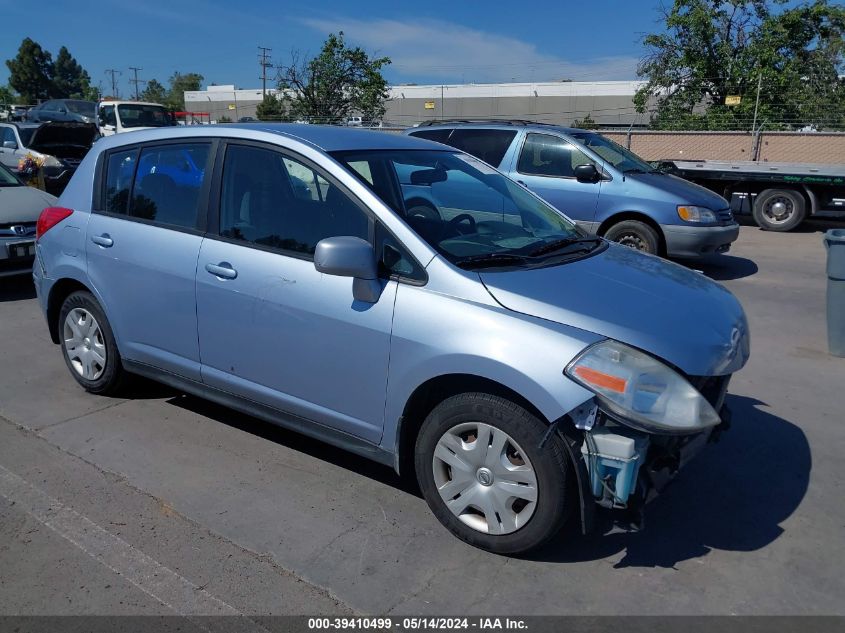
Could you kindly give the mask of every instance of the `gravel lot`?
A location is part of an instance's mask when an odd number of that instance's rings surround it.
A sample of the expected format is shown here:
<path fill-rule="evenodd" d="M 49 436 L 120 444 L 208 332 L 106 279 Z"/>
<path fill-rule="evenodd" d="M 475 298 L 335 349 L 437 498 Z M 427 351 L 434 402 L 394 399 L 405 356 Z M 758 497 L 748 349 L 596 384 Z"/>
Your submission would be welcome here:
<path fill-rule="evenodd" d="M 845 614 L 843 475 L 845 362 L 826 353 L 823 226 L 812 224 L 796 234 L 771 234 L 746 225 L 731 254 L 693 265 L 731 289 L 744 304 L 751 323 L 752 359 L 731 385 L 734 428 L 693 462 L 671 488 L 650 507 L 644 533 L 564 537 L 528 559 L 501 558 L 463 545 L 441 528 L 414 489 L 385 468 L 234 412 L 154 385 L 143 385 L 130 400 L 89 396 L 76 386 L 48 335 L 29 280 L 0 279 L 0 336 L 3 362 L 0 407 L 0 614 L 290 613 L 459 614 Z"/>

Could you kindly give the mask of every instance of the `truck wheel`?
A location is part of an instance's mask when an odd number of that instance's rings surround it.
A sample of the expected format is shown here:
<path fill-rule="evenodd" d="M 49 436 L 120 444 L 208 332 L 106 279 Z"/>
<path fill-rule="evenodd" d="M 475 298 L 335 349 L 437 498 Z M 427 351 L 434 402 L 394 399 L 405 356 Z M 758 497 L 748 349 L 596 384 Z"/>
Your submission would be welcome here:
<path fill-rule="evenodd" d="M 760 193 L 756 199 L 753 211 L 753 217 L 758 226 L 764 230 L 783 232 L 793 230 L 804 220 L 806 213 L 806 207 L 804 198 L 799 192 L 787 189 L 768 189 Z"/>
<path fill-rule="evenodd" d="M 625 220 L 613 225 L 606 231 L 605 236 L 607 239 L 635 249 L 644 252 L 655 255 L 659 254 L 659 237 L 656 231 L 650 226 L 643 222 L 635 220 Z"/>
<path fill-rule="evenodd" d="M 429 506 L 439 521 L 457 537 L 476 547 L 502 554 L 514 554 L 534 549 L 558 534 L 566 519 L 568 459 L 559 438 L 553 437 L 540 449 L 540 444 L 549 426 L 520 406 L 503 398 L 481 393 L 465 393 L 445 399 L 427 417 L 416 440 L 415 453 L 415 469 L 420 487 Z"/>

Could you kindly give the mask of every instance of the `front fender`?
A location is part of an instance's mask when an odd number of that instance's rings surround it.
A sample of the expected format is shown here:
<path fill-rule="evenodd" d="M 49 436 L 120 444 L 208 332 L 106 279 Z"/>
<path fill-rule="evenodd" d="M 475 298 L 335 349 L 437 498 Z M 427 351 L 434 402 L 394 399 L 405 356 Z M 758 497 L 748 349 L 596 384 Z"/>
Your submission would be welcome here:
<path fill-rule="evenodd" d="M 594 395 L 563 375 L 563 369 L 580 351 L 603 337 L 585 331 L 513 312 L 496 304 L 483 304 L 432 291 L 427 288 L 402 285 L 397 293 L 391 348 L 391 356 L 385 412 L 385 431 L 382 438 L 382 447 L 394 452 L 396 446 L 398 423 L 410 398 L 417 388 L 434 378 L 451 375 L 465 375 L 483 378 L 508 388 L 527 400 L 549 421 L 555 421 Z"/>

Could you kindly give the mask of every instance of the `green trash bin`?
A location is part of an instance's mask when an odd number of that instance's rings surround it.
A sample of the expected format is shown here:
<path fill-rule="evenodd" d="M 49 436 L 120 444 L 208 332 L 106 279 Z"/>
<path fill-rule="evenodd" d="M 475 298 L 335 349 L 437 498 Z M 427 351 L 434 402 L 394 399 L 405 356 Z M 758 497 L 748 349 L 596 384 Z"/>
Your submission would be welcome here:
<path fill-rule="evenodd" d="M 845 358 L 845 229 L 833 229 L 827 231 L 824 237 L 824 241 L 827 252 L 827 324 L 829 352 L 833 355 Z"/>

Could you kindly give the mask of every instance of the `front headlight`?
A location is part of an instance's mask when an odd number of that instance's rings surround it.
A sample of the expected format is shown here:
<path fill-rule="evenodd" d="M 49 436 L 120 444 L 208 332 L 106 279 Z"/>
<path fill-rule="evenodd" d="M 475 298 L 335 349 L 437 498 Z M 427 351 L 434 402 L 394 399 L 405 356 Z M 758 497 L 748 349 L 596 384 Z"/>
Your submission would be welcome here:
<path fill-rule="evenodd" d="M 720 417 L 707 400 L 680 374 L 656 359 L 634 348 L 613 340 L 605 340 L 586 349 L 567 366 L 564 372 L 568 377 L 597 394 L 609 412 L 619 417 L 621 422 L 642 430 L 661 433 L 694 433 L 719 424 Z"/>
<path fill-rule="evenodd" d="M 43 165 L 46 167 L 62 167 L 62 163 L 55 157 L 50 155 L 42 155 L 43 159 Z"/>
<path fill-rule="evenodd" d="M 712 223 L 716 221 L 716 214 L 711 210 L 700 206 L 684 205 L 678 205 L 677 210 L 678 214 L 681 219 L 687 222 L 696 223 Z"/>

